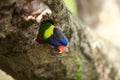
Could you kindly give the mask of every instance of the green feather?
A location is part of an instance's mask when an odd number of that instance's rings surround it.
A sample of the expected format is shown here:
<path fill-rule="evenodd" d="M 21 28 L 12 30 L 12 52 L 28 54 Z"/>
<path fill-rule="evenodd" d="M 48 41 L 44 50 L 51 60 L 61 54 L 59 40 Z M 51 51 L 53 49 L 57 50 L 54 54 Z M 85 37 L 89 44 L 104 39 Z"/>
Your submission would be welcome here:
<path fill-rule="evenodd" d="M 46 22 L 42 22 L 40 26 L 39 33 L 44 41 L 46 40 L 53 35 L 55 26 L 51 23 L 48 21 L 44 21 Z"/>

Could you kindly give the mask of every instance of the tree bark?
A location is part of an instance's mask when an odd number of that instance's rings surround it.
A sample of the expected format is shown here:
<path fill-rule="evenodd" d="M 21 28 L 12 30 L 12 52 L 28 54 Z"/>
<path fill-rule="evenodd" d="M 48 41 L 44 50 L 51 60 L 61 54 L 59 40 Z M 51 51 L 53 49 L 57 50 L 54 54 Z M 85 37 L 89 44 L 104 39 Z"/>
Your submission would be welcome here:
<path fill-rule="evenodd" d="M 21 10 L 23 6 L 24 0 L 5 0 L 0 2 L 0 19 L 1 17 L 0 26 L 0 68 L 12 76 L 17 80 L 79 80 L 118 80 L 120 79 L 119 70 L 120 65 L 119 51 L 120 49 L 117 48 L 98 36 L 87 27 L 83 25 L 81 21 L 73 16 L 66 7 L 63 1 L 64 0 L 50 0 L 46 3 L 50 8 L 53 12 L 51 17 L 54 21 L 55 22 L 57 27 L 61 27 L 63 31 L 67 36 L 69 40 L 69 43 L 67 51 L 63 54 L 59 55 L 59 57 L 52 56 L 52 52 L 56 51 L 56 48 L 48 44 L 38 44 L 35 40 L 39 29 L 38 24 L 35 23 L 31 21 L 27 22 L 21 17 L 20 10 Z M 81 75 L 82 75 L 82 79 L 81 79 Z"/>

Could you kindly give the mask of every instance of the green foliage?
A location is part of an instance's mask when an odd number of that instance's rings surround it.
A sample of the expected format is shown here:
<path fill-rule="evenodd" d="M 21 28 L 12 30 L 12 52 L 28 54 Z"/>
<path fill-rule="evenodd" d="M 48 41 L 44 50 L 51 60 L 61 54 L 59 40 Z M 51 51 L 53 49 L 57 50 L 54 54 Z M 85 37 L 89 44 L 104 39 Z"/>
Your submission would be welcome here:
<path fill-rule="evenodd" d="M 76 73 L 74 75 L 74 80 L 82 80 L 82 73 L 81 66 L 81 62 L 79 58 L 77 57 L 76 56 L 75 63 L 77 65 L 78 69 Z"/>
<path fill-rule="evenodd" d="M 68 8 L 73 14 L 77 16 L 77 9 L 76 4 L 76 0 L 64 0 L 64 1 Z"/>

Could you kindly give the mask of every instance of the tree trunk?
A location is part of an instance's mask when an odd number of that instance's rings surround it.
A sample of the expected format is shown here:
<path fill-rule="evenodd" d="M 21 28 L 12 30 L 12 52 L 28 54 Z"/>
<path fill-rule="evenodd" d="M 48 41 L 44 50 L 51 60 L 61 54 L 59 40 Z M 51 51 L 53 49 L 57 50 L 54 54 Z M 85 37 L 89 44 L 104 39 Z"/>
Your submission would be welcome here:
<path fill-rule="evenodd" d="M 66 52 L 62 54 L 56 54 L 59 56 L 52 56 L 53 52 L 56 52 L 56 48 L 48 44 L 38 44 L 35 40 L 39 29 L 38 24 L 35 23 L 31 21 L 27 22 L 21 17 L 20 10 L 21 10 L 23 6 L 24 0 L 5 0 L 0 2 L 0 20 L 1 18 L 0 25 L 0 68 L 12 76 L 17 80 L 79 80 L 119 80 L 120 78 L 118 72 L 119 74 L 120 68 L 119 70 L 120 65 L 119 60 L 120 62 L 119 53 L 119 49 L 109 43 L 105 40 L 94 34 L 89 28 L 82 24 L 80 20 L 76 18 L 69 12 L 64 3 L 63 0 L 50 0 L 46 3 L 50 8 L 53 12 L 51 17 L 54 21 L 55 22 L 57 27 L 61 27 L 63 31 L 67 36 L 69 40 L 69 44 L 68 47 L 67 52 Z M 81 79 L 81 75 L 82 75 L 82 79 Z"/>

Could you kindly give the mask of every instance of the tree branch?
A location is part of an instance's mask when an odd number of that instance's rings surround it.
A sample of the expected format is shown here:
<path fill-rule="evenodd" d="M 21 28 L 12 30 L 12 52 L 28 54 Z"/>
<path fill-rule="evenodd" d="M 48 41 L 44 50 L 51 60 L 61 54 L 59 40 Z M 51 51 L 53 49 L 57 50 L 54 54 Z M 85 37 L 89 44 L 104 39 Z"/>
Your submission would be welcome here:
<path fill-rule="evenodd" d="M 52 10 L 52 14 L 50 18 L 52 20 L 55 22 L 57 27 L 61 27 L 63 31 L 67 36 L 69 40 L 69 42 L 68 51 L 65 53 L 58 56 L 60 57 L 52 57 L 52 53 L 57 50 L 53 46 L 46 44 L 38 44 L 35 40 L 39 29 L 38 24 L 35 23 L 31 21 L 27 22 L 21 17 L 20 11 L 22 7 L 24 2 L 23 1 L 13 0 L 16 2 L 16 6 L 14 6 L 9 9 L 5 9 L 1 8 L 6 6 L 8 8 L 4 3 L 1 3 L 0 8 L 0 15 L 3 17 L 0 22 L 1 27 L 0 28 L 0 68 L 12 76 L 17 80 L 49 80 L 47 79 L 56 80 L 72 80 L 76 77 L 75 75 L 78 71 L 79 67 L 77 63 L 74 61 L 79 58 L 82 64 L 81 66 L 82 68 L 82 80 L 97 80 L 98 78 L 102 80 L 119 80 L 118 76 L 117 71 L 118 73 L 118 68 L 116 68 L 116 65 L 119 65 L 116 61 L 112 60 L 110 55 L 119 55 L 119 51 L 116 47 L 110 46 L 112 47 L 108 46 L 111 45 L 104 40 L 94 34 L 89 28 L 82 24 L 80 20 L 76 18 L 69 12 L 64 3 L 63 0 L 48 0 L 45 4 Z M 6 0 L 6 3 L 8 3 L 8 5 L 13 5 L 12 0 Z M 120 58 L 116 57 L 118 61 L 118 63 Z M 109 73 L 105 72 L 109 69 Z M 112 68 L 110 67 L 112 64 Z"/>

